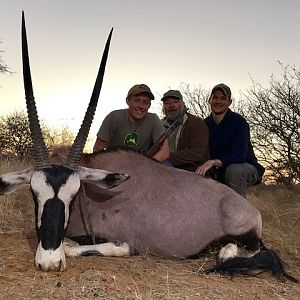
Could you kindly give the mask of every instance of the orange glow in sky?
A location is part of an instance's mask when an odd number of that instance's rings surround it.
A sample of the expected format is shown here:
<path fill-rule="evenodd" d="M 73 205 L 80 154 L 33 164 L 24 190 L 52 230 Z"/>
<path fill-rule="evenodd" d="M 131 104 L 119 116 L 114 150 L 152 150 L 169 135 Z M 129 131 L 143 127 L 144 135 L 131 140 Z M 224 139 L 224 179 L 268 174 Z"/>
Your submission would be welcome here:
<path fill-rule="evenodd" d="M 239 91 L 251 86 L 250 74 L 255 80 L 263 84 L 268 82 L 271 74 L 280 74 L 279 60 L 286 64 L 297 65 L 299 61 L 300 45 L 298 19 L 299 21 L 300 2 L 296 0 L 281 1 L 277 0 L 251 1 L 222 0 L 202 1 L 198 0 L 132 1 L 112 0 L 108 1 L 88 0 L 90 1 L 68 0 L 60 1 L 6 0 L 1 3 L 0 34 L 2 57 L 14 73 L 0 76 L 0 91 L 1 115 L 15 110 L 25 109 L 21 62 L 20 36 L 21 20 L 21 10 L 25 12 L 33 86 L 40 117 L 48 122 L 51 126 L 67 124 L 76 131 L 79 127 L 92 91 L 104 45 L 110 28 L 114 27 L 109 57 L 99 103 L 91 133 L 95 135 L 105 115 L 112 110 L 126 107 L 125 99 L 128 89 L 136 83 L 147 83 L 157 98 L 152 104 L 150 111 L 160 113 L 160 96 L 170 88 L 177 89 L 183 82 L 195 86 L 201 85 L 208 89 L 221 82 L 228 84 L 232 89 L 234 98 L 239 99 Z"/>

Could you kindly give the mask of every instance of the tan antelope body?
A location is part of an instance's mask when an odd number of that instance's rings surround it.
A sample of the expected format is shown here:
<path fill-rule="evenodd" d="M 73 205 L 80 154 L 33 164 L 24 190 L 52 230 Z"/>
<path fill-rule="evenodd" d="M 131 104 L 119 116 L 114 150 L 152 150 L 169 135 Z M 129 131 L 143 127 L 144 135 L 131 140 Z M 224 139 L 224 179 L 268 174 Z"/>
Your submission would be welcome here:
<path fill-rule="evenodd" d="M 258 210 L 245 199 L 226 186 L 214 181 L 183 170 L 167 167 L 134 152 L 121 150 L 82 156 L 82 165 L 91 168 L 99 168 L 114 172 L 118 170 L 122 173 L 130 174 L 130 179 L 118 186 L 111 189 L 112 197 L 101 202 L 101 190 L 96 201 L 88 200 L 87 205 L 89 221 L 86 216 L 81 217 L 79 201 L 75 200 L 67 232 L 67 236 L 81 236 L 90 234 L 87 229 L 90 222 L 97 237 L 105 238 L 111 241 L 118 240 L 129 244 L 131 252 L 149 252 L 160 256 L 184 258 L 196 254 L 212 242 L 226 236 L 238 236 L 250 232 L 260 239 L 262 227 L 261 216 Z"/>

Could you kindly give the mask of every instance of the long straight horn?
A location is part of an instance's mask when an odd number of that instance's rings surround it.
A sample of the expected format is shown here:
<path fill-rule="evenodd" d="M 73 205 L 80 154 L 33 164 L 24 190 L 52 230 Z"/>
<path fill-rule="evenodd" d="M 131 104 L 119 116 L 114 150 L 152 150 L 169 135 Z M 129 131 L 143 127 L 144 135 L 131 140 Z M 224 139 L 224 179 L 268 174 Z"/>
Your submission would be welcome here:
<path fill-rule="evenodd" d="M 35 167 L 38 169 L 41 169 L 50 166 L 48 162 L 48 157 L 49 155 L 45 144 L 40 125 L 39 121 L 33 92 L 31 74 L 29 60 L 27 39 L 25 23 L 24 11 L 22 11 L 22 48 L 23 70 L 23 75 L 25 94 L 27 109 L 28 116 L 31 134 L 33 147 L 33 155 Z"/>
<path fill-rule="evenodd" d="M 108 37 L 102 57 L 102 58 L 98 72 L 90 102 L 80 129 L 75 139 L 72 147 L 68 156 L 66 166 L 73 170 L 77 170 L 79 165 L 83 150 L 84 146 L 86 142 L 96 109 L 100 92 L 102 85 L 108 55 L 109 49 L 113 28 L 112 28 Z"/>

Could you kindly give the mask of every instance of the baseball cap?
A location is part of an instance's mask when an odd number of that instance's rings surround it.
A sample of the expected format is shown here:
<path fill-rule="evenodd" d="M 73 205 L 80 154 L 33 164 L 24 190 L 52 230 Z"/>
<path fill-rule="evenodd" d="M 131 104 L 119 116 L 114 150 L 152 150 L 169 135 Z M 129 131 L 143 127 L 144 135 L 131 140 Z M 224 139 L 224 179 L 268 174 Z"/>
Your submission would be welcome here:
<path fill-rule="evenodd" d="M 225 94 L 223 95 L 225 95 L 229 98 L 227 99 L 231 99 L 231 91 L 229 87 L 223 83 L 220 83 L 213 87 L 212 92 L 211 90 L 211 95 L 217 90 L 219 90 Z"/>
<path fill-rule="evenodd" d="M 163 101 L 167 98 L 171 97 L 173 98 L 177 98 L 181 100 L 183 100 L 182 93 L 181 95 L 180 91 L 176 90 L 170 90 L 165 93 L 164 94 L 161 100 L 162 101 Z"/>
<path fill-rule="evenodd" d="M 155 98 L 149 87 L 145 84 L 137 84 L 130 88 L 130 91 L 129 89 L 128 93 L 127 97 L 131 95 L 135 95 L 143 93 L 145 93 L 149 95 L 151 100 L 153 100 Z"/>

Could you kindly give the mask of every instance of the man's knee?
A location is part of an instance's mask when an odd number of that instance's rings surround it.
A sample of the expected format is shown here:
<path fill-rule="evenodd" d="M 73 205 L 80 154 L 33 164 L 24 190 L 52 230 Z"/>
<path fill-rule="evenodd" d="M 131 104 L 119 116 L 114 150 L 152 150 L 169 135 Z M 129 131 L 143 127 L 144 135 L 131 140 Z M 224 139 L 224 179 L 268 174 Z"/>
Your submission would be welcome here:
<path fill-rule="evenodd" d="M 225 183 L 232 181 L 240 180 L 244 178 L 246 174 L 243 164 L 231 164 L 226 168 L 225 177 Z"/>
<path fill-rule="evenodd" d="M 225 174 L 225 184 L 229 186 L 242 195 L 245 196 L 246 194 L 247 187 L 254 184 L 257 181 L 258 177 L 258 173 L 255 167 L 254 166 L 247 163 L 242 163 L 244 164 L 232 164 L 227 167 Z"/>

